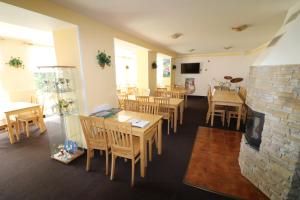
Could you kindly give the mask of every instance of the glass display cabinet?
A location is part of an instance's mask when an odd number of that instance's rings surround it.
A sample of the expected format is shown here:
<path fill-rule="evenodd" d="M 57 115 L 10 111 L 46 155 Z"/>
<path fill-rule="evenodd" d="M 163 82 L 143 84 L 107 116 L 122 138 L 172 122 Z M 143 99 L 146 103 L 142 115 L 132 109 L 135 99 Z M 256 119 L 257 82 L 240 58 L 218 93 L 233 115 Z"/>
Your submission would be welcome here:
<path fill-rule="evenodd" d="M 78 94 L 76 90 L 75 80 L 76 76 L 76 68 L 72 66 L 40 66 L 38 72 L 35 73 L 35 77 L 38 90 L 39 99 L 43 99 L 44 110 L 44 114 L 47 120 L 47 124 L 49 124 L 48 130 L 50 130 L 48 136 L 49 138 L 51 158 L 52 158 L 67 164 L 84 153 L 83 146 L 84 148 L 84 143 L 78 115 L 79 113 L 77 98 Z"/>

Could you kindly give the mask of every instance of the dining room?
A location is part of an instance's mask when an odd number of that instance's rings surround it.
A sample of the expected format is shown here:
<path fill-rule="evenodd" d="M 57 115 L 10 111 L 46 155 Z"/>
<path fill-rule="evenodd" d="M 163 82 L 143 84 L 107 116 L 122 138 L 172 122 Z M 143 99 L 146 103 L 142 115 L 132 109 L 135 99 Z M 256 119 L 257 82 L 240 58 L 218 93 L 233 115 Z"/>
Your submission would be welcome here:
<path fill-rule="evenodd" d="M 255 9 L 257 5 L 248 1 L 247 5 L 232 0 L 222 9 L 216 8 L 214 3 L 206 0 L 192 1 L 188 5 L 183 1 L 150 2 L 133 0 L 125 3 L 119 0 L 109 2 L 54 0 L 37 1 L 33 0 L 23 1 L 5 0 L 0 3 L 0 155 L 2 162 L 0 168 L 0 199 L 178 199 L 295 199 L 299 197 L 298 187 L 299 152 L 299 69 L 298 57 L 291 53 L 281 56 L 285 52 L 289 52 L 288 44 L 297 42 L 300 3 L 295 4 L 296 0 L 288 0 L 284 3 L 273 2 L 275 6 L 270 8 L 268 1 L 257 2 L 264 14 Z M 236 5 L 241 9 L 244 23 L 237 20 Z M 206 10 L 218 12 L 219 16 L 209 14 Z M 167 18 L 166 12 L 171 6 L 173 10 Z M 199 20 L 191 19 L 191 15 L 197 16 Z M 262 19 L 253 19 L 254 14 Z M 220 25 L 212 27 L 212 22 Z"/>

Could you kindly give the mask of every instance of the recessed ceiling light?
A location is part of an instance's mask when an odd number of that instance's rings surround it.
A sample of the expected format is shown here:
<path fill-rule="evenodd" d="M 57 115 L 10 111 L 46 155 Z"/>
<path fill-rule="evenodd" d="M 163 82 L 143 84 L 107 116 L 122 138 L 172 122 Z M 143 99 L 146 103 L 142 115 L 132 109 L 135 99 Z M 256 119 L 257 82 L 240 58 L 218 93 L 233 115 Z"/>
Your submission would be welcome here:
<path fill-rule="evenodd" d="M 249 25 L 245 24 L 244 25 L 240 25 L 235 27 L 232 27 L 232 30 L 238 32 L 239 32 L 243 31 L 249 27 Z"/>
<path fill-rule="evenodd" d="M 224 46 L 225 51 L 226 50 L 228 50 L 234 47 L 232 46 Z"/>
<path fill-rule="evenodd" d="M 176 39 L 182 36 L 184 34 L 180 33 L 175 33 L 172 35 L 171 36 L 172 39 Z"/>

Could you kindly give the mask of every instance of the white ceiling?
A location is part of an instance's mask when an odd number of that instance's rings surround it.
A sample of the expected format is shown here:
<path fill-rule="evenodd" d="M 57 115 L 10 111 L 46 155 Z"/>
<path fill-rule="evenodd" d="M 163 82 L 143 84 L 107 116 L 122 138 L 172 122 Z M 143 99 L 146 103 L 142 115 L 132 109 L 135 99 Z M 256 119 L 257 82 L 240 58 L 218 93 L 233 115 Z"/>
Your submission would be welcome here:
<path fill-rule="evenodd" d="M 164 46 L 167 48 L 182 54 L 189 53 L 189 49 L 195 49 L 194 53 L 207 53 L 227 51 L 235 52 L 249 50 L 257 47 L 268 41 L 276 32 L 280 27 L 283 21 L 288 8 L 295 4 L 298 0 L 83 0 L 51 0 L 76 11 L 94 18 L 106 24 L 117 28 L 138 37 Z M 243 32 L 233 32 L 230 27 L 242 24 L 249 24 L 252 26 Z M 176 40 L 170 38 L 170 36 L 177 32 L 185 34 Z M 225 50 L 223 46 L 234 46 L 229 50 Z"/>

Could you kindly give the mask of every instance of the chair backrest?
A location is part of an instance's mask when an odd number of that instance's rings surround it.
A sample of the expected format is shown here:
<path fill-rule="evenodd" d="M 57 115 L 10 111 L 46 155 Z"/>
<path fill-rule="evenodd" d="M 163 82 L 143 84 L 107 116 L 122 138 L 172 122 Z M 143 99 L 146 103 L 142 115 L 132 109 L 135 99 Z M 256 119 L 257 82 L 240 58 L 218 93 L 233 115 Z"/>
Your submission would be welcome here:
<path fill-rule="evenodd" d="M 138 112 L 139 110 L 139 102 L 136 100 L 128 100 L 128 99 L 124 101 L 124 110 L 130 111 L 134 111 Z"/>
<path fill-rule="evenodd" d="M 184 99 L 184 94 L 179 91 L 174 90 L 174 91 L 171 92 L 171 97 L 174 98 L 180 99 Z"/>
<path fill-rule="evenodd" d="M 132 127 L 130 123 L 123 122 L 119 122 L 112 119 L 107 119 L 105 122 L 105 127 L 110 139 L 111 148 L 113 153 L 120 156 L 124 156 L 126 157 L 134 154 L 133 138 L 132 133 Z"/>
<path fill-rule="evenodd" d="M 134 87 L 128 87 L 127 90 L 127 94 L 130 95 L 134 95 L 138 94 L 138 88 Z"/>
<path fill-rule="evenodd" d="M 139 92 L 138 95 L 143 96 L 150 96 L 150 89 L 146 88 L 148 89 L 142 88 L 138 90 L 140 91 Z"/>
<path fill-rule="evenodd" d="M 246 100 L 247 92 L 245 88 L 246 87 L 240 87 L 239 91 L 239 95 L 245 103 Z"/>
<path fill-rule="evenodd" d="M 185 89 L 185 86 L 181 85 L 178 85 L 174 84 L 173 88 L 176 89 L 180 90 L 181 89 Z"/>
<path fill-rule="evenodd" d="M 104 123 L 104 118 L 87 116 L 80 116 L 80 120 L 83 131 L 85 137 L 86 143 L 88 148 L 95 149 L 108 149 L 108 143 L 109 145 L 108 139 L 105 128 Z"/>
<path fill-rule="evenodd" d="M 158 103 L 142 102 L 140 103 L 139 104 L 139 112 L 141 112 L 151 114 L 158 114 L 159 109 L 159 105 Z"/>
<path fill-rule="evenodd" d="M 159 106 L 159 113 L 169 113 L 170 111 L 170 98 L 162 97 L 155 97 L 154 99 L 154 103 L 157 103 Z"/>
<path fill-rule="evenodd" d="M 124 106 L 125 100 L 128 100 L 128 95 L 126 94 L 118 94 L 117 97 L 118 95 L 118 100 L 119 108 L 124 109 Z"/>
<path fill-rule="evenodd" d="M 169 95 L 167 94 L 171 94 L 166 90 L 156 90 L 155 92 L 155 96 L 158 97 L 166 97 Z"/>
<path fill-rule="evenodd" d="M 149 102 L 149 98 L 150 100 L 149 96 L 136 96 L 136 100 L 139 102 Z"/>
<path fill-rule="evenodd" d="M 167 91 L 167 88 L 159 88 L 159 87 L 155 90 L 160 91 Z"/>

